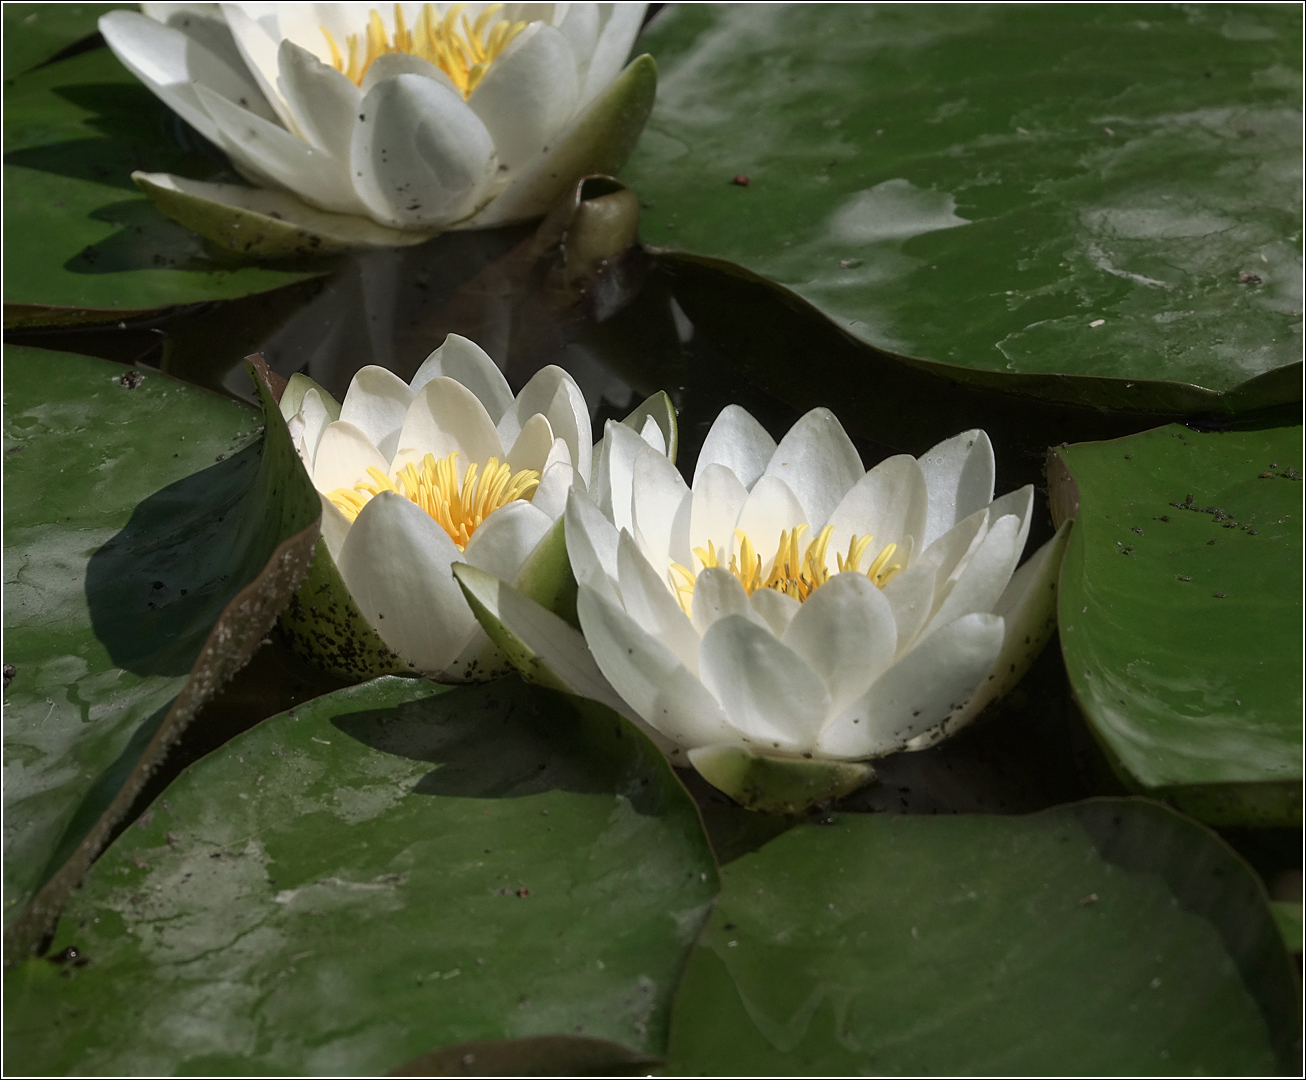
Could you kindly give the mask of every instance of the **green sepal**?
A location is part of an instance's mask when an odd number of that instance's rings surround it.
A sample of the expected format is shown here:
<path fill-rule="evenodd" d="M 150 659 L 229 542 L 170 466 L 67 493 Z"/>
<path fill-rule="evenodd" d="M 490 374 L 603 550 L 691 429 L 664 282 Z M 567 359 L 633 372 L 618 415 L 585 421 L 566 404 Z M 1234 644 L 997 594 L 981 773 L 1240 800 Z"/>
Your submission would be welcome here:
<path fill-rule="evenodd" d="M 438 235 L 438 231 L 413 231 L 390 229 L 363 217 L 317 210 L 289 193 L 239 185 L 195 181 L 165 173 L 137 172 L 131 174 L 136 185 L 163 214 L 225 249 L 242 255 L 276 259 L 331 255 L 358 247 L 390 247 L 414 245 Z"/>
<path fill-rule="evenodd" d="M 641 433 L 645 421 L 651 417 L 661 430 L 667 449 L 667 457 L 674 466 L 678 452 L 678 426 L 676 410 L 668 394 L 664 391 L 657 391 L 643 402 L 621 422 Z"/>
<path fill-rule="evenodd" d="M 689 760 L 704 779 L 748 809 L 781 814 L 800 814 L 819 803 L 843 797 L 875 778 L 874 768 L 868 763 L 811 759 L 784 759 L 756 755 L 739 747 L 719 745 L 694 748 L 688 752 Z"/>
<path fill-rule="evenodd" d="M 515 583 L 516 589 L 579 631 L 580 625 L 576 607 L 578 587 L 567 553 L 565 534 L 565 518 L 560 516 L 524 562 Z"/>

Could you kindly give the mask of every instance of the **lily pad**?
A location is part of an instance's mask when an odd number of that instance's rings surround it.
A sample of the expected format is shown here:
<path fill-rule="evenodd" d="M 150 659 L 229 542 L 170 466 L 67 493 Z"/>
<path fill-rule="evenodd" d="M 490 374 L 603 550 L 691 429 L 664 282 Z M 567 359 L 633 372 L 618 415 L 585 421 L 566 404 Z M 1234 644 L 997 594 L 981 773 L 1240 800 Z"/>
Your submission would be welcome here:
<path fill-rule="evenodd" d="M 1293 6 L 1211 5 L 1193 8 L 1092 5 L 676 5 L 658 16 L 641 40 L 660 65 L 659 94 L 648 128 L 623 177 L 644 200 L 643 237 L 654 245 L 694 259 L 728 260 L 797 294 L 861 342 L 922 361 L 992 372 L 1067 374 L 1189 383 L 1218 392 L 1300 359 L 1301 210 L 1296 178 L 1301 152 L 1301 10 Z"/>
<path fill-rule="evenodd" d="M 303 576 L 317 538 L 319 505 L 311 485 L 280 480 L 274 462 L 293 451 L 288 441 L 261 443 L 255 410 L 163 376 L 81 356 L 6 346 L 5 351 L 5 943 L 7 956 L 20 955 L 39 939 L 162 755 L 208 697 L 248 660 Z"/>
<path fill-rule="evenodd" d="M 1300 825 L 1302 820 L 1302 427 L 1199 433 L 1174 425 L 1126 438 L 1061 448 L 1049 463 L 1050 500 L 1056 517 L 1078 516 L 1063 565 L 1059 603 L 1062 649 L 1074 693 L 1091 726 L 1126 782 L 1216 824 Z"/>
<path fill-rule="evenodd" d="M 211 250 L 199 236 L 161 216 L 137 190 L 130 176 L 134 170 L 173 171 L 208 180 L 225 169 L 225 159 L 181 123 L 126 71 L 107 48 L 98 48 L 21 75 L 6 85 L 4 108 L 5 194 L 5 323 L 6 327 L 112 321 L 165 307 L 251 295 L 302 280 L 327 269 L 318 262 L 311 270 L 249 265 Z"/>
<path fill-rule="evenodd" d="M 136 7 L 132 4 L 105 3 L 101 4 L 75 3 L 5 3 L 3 7 L 4 44 L 3 61 L 4 76 L 7 81 L 22 72 L 50 60 L 72 45 L 96 33 L 98 18 L 107 11 Z"/>
<path fill-rule="evenodd" d="M 451 690 L 419 679 L 388 677 L 328 695 L 265 722 L 189 768 L 156 803 L 149 820 L 123 834 L 99 861 L 62 918 L 50 955 L 90 960 L 82 967 L 35 959 L 6 979 L 6 1061 L 10 1068 L 45 1073 L 381 1074 L 450 1044 L 539 1036 L 587 1036 L 574 1061 L 595 1063 L 595 1038 L 624 1045 L 626 1063 L 664 1051 L 671 995 L 717 888 L 716 872 L 693 805 L 655 749 L 610 712 L 514 681 Z"/>
<path fill-rule="evenodd" d="M 796 827 L 722 869 L 722 893 L 677 994 L 667 1072 L 673 1075 L 1101 1075 L 1266 1074 L 1296 1070 L 1299 1021 L 1295 970 L 1280 938 L 1263 888 L 1246 864 L 1212 834 L 1164 807 L 1141 800 L 1096 800 L 1023 817 L 848 815 Z"/>

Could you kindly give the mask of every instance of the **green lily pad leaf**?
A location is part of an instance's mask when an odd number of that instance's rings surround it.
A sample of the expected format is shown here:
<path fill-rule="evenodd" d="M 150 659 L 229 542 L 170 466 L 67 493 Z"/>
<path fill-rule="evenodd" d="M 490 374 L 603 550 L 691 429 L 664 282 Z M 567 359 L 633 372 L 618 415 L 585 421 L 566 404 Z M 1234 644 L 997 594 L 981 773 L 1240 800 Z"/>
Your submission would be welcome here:
<path fill-rule="evenodd" d="M 1220 391 L 1300 359 L 1300 201 L 1295 177 L 1301 154 L 1301 10 L 1291 6 L 1204 5 L 1197 9 L 1059 5 L 954 8 L 930 5 L 684 5 L 661 13 L 641 39 L 660 65 L 661 86 L 648 129 L 623 176 L 644 200 L 644 240 L 694 259 L 725 260 L 777 283 L 863 343 L 925 362 L 995 372 L 1066 374 L 1180 382 Z"/>
<path fill-rule="evenodd" d="M 594 174 L 616 174 L 632 153 L 652 109 L 657 90 L 658 70 L 652 56 L 642 55 L 632 60 L 601 96 L 560 137 L 558 144 L 537 165 L 522 172 L 503 193 L 465 224 L 455 228 L 480 228 L 529 220 L 547 213 L 576 183 L 578 178 Z"/>
<path fill-rule="evenodd" d="M 1062 649 L 1076 700 L 1124 780 L 1134 788 L 1169 800 L 1192 815 L 1217 824 L 1300 825 L 1302 771 L 1301 598 L 1302 568 L 1301 426 L 1202 434 L 1174 425 L 1125 438 L 1055 450 L 1049 468 L 1050 501 L 1058 514 L 1078 513 L 1062 570 L 1059 599 Z"/>
<path fill-rule="evenodd" d="M 676 463 L 678 451 L 678 426 L 676 410 L 668 394 L 664 391 L 657 391 L 638 406 L 623 422 L 642 434 L 646 423 L 651 420 L 657 425 L 666 446 L 666 455 L 672 464 Z"/>
<path fill-rule="evenodd" d="M 38 940 L 167 749 L 205 701 L 248 660 L 303 576 L 317 538 L 319 505 L 311 485 L 285 481 L 277 462 L 294 453 L 287 438 L 260 440 L 257 411 L 168 378 L 85 357 L 5 346 L 5 397 L 5 819 L 5 952 L 19 957 Z"/>
<path fill-rule="evenodd" d="M 250 295 L 283 286 L 324 272 L 320 264 L 310 270 L 243 265 L 229 256 L 217 257 L 197 235 L 161 216 L 136 189 L 130 177 L 135 170 L 172 171 L 210 178 L 224 167 L 204 153 L 217 154 L 187 130 L 104 47 L 28 72 L 7 85 L 4 106 L 5 161 L 4 252 L 9 271 L 5 281 L 5 326 L 44 325 L 112 321 L 171 306 Z M 195 148 L 187 151 L 170 132 L 189 139 Z"/>
<path fill-rule="evenodd" d="M 356 247 L 392 247 L 413 245 L 430 239 L 439 233 L 390 229 L 363 217 L 317 210 L 290 193 L 233 184 L 196 181 L 166 173 L 132 172 L 132 180 L 165 216 L 236 254 L 276 259 L 288 259 L 334 254 Z"/>
<path fill-rule="evenodd" d="M 703 778 L 747 809 L 783 814 L 798 814 L 821 802 L 841 798 L 875 778 L 875 771 L 869 763 L 819 760 L 782 759 L 756 755 L 742 748 L 730 746 L 704 746 L 688 751 L 689 761 Z"/>
<path fill-rule="evenodd" d="M 676 997 L 667 1073 L 674 1075 L 1058 1075 L 1069 1071 L 1099 1075 L 1265 1074 L 1295 1071 L 1299 1022 L 1295 969 L 1279 937 L 1263 888 L 1245 863 L 1208 831 L 1156 803 L 1100 799 L 1026 816 L 839 815 L 823 824 L 800 824 L 722 869 L 722 892 Z"/>
<path fill-rule="evenodd" d="M 154 805 L 150 820 L 124 832 L 104 854 L 66 910 L 50 948 L 56 958 L 71 947 L 90 962 L 64 978 L 43 977 L 56 966 L 43 959 L 6 979 L 6 1060 L 10 1067 L 36 1073 L 382 1074 L 436 1048 L 482 1040 L 575 1034 L 617 1043 L 642 1056 L 662 1054 L 672 992 L 718 887 L 714 865 L 694 805 L 655 749 L 610 712 L 516 681 L 453 689 L 417 679 L 389 677 L 327 695 L 262 723 L 187 769 Z"/>
<path fill-rule="evenodd" d="M 74 3 L 5 3 L 3 7 L 3 68 L 5 80 L 11 79 L 22 72 L 50 60 L 69 46 L 97 32 L 98 18 L 109 10 L 135 8 L 133 4 L 106 3 L 100 4 Z"/>

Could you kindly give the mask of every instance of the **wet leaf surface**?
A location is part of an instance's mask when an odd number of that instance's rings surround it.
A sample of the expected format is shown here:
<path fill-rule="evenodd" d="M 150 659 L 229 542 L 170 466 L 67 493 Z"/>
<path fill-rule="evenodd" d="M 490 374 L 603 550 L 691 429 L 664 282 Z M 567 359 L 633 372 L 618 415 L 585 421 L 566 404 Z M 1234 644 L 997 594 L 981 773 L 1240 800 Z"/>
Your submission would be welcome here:
<path fill-rule="evenodd" d="M 1300 207 L 1294 175 L 1300 153 L 1301 14 L 1293 7 L 1142 8 L 1081 5 L 958 7 L 919 5 L 675 6 L 660 14 L 640 41 L 660 63 L 659 97 L 641 145 L 622 175 L 643 199 L 645 241 L 676 251 L 729 260 L 790 288 L 862 342 L 922 360 L 997 372 L 1056 373 L 1176 381 L 1220 391 L 1300 358 Z"/>
<path fill-rule="evenodd" d="M 687 970 L 674 1013 L 668 1075 L 1062 1074 L 1069 1071 L 1101 1074 L 1270 1073 L 1294 1068 L 1299 1027 L 1296 980 L 1262 887 L 1244 863 L 1207 831 L 1162 806 L 1139 800 L 1096 800 L 1022 817 L 846 815 L 794 828 L 722 869 L 723 891 Z"/>
<path fill-rule="evenodd" d="M 73 949 L 89 962 L 60 979 L 57 964 L 36 959 L 7 978 L 7 1063 L 25 1071 L 383 1073 L 437 1047 L 477 1040 L 579 1034 L 619 1043 L 639 1055 L 663 1050 L 671 993 L 716 889 L 715 871 L 693 804 L 650 743 L 610 713 L 512 680 L 459 690 L 390 676 L 320 698 L 263 723 L 188 769 L 102 857 L 62 918 L 50 955 Z"/>
<path fill-rule="evenodd" d="M 293 452 L 287 443 L 267 449 L 259 439 L 259 414 L 242 405 L 160 375 L 84 357 L 6 346 L 5 353 L 5 824 L 6 952 L 10 959 L 35 943 L 169 744 L 208 697 L 250 657 L 304 572 L 316 538 L 318 503 L 310 485 L 279 482 L 269 461 Z"/>
<path fill-rule="evenodd" d="M 6 3 L 3 8 L 4 41 L 3 68 L 5 81 L 82 44 L 90 44 L 84 40 L 97 33 L 97 19 L 107 11 L 136 6 L 131 4 L 43 3 Z"/>
<path fill-rule="evenodd" d="M 1301 825 L 1302 685 L 1301 681 L 1302 441 L 1300 425 L 1249 431 L 1199 433 L 1173 425 L 1128 438 L 1061 448 L 1051 464 L 1054 506 L 1059 492 L 1078 505 L 1078 519 L 1063 566 L 1060 600 L 1061 643 L 1074 692 L 1096 734 L 1130 782 L 1216 824 Z"/>

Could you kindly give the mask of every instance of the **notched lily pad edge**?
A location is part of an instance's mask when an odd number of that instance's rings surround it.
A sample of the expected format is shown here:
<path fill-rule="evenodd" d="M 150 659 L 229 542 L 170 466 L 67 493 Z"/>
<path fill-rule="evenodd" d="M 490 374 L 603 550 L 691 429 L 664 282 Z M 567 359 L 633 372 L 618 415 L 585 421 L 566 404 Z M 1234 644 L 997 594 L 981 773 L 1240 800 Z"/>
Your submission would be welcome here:
<path fill-rule="evenodd" d="M 108 841 L 116 824 L 132 805 L 148 780 L 203 705 L 248 662 L 308 571 L 321 527 L 320 515 L 305 528 L 283 540 L 273 551 L 259 575 L 230 600 L 213 626 L 185 682 L 116 796 L 57 872 L 45 882 L 24 909 L 5 930 L 3 945 L 5 968 L 27 959 L 55 924 L 64 903 Z"/>
<path fill-rule="evenodd" d="M 1103 412 L 1155 414 L 1177 418 L 1195 416 L 1238 417 L 1298 402 L 1302 399 L 1303 367 L 1301 360 L 1263 373 L 1227 390 L 1215 390 L 1189 383 L 1083 375 L 992 371 L 911 357 L 887 351 L 857 336 L 790 288 L 729 260 L 670 248 L 646 246 L 649 253 L 672 268 L 679 263 L 721 273 L 773 291 L 785 306 L 830 325 L 849 341 L 889 363 L 904 366 L 957 384 L 1065 405 L 1092 408 Z"/>

